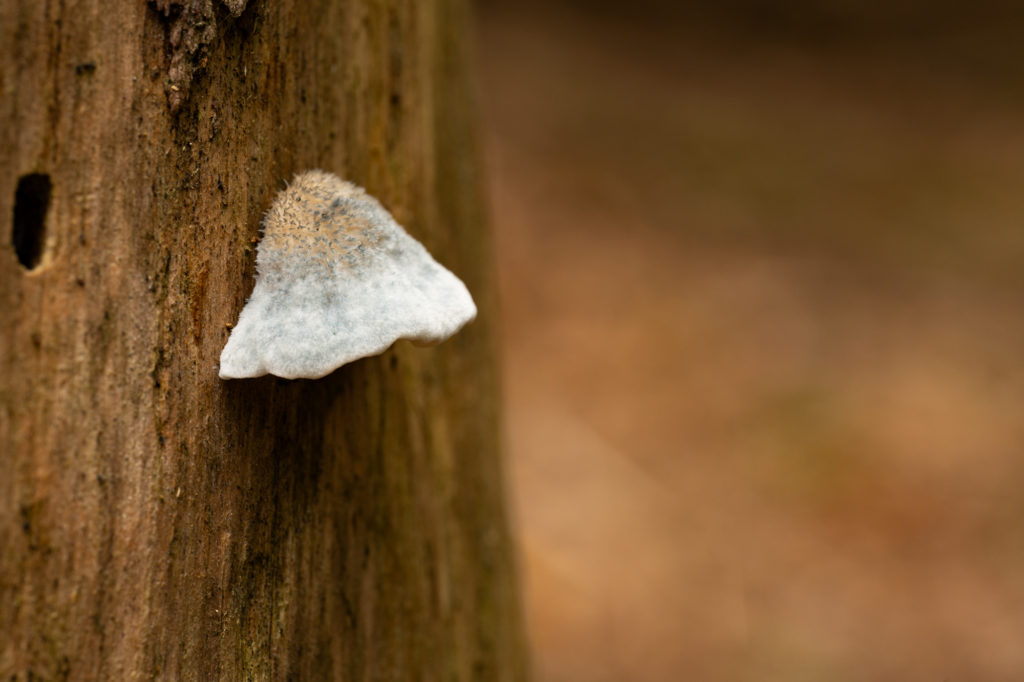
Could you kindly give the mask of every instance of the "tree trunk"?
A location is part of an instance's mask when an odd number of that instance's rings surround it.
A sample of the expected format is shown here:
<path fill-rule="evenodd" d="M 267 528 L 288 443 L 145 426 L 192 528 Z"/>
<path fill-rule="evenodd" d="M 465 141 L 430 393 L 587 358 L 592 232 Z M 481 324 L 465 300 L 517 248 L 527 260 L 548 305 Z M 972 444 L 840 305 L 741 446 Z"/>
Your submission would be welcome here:
<path fill-rule="evenodd" d="M 248 0 L 61 1 L 0 0 L 0 214 L 0 324 L 0 679 L 521 680 L 525 673 L 511 543 L 504 513 L 499 443 L 491 244 L 481 205 L 467 59 L 467 12 L 462 0 Z M 295 172 L 320 167 L 367 187 L 435 257 L 465 281 L 482 311 L 478 320 L 446 343 L 425 350 L 401 342 L 382 356 L 353 363 L 320 380 L 218 380 L 218 356 L 252 286 L 259 222 L 272 197 Z"/>

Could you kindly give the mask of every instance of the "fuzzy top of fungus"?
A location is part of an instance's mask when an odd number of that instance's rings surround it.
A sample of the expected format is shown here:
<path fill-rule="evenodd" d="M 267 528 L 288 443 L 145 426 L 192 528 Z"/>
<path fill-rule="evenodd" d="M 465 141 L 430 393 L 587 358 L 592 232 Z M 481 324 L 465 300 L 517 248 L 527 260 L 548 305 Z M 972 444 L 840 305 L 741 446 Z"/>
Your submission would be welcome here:
<path fill-rule="evenodd" d="M 256 284 L 220 357 L 221 379 L 258 377 L 267 373 L 289 379 L 322 377 L 348 362 L 383 352 L 399 338 L 430 344 L 445 340 L 476 316 L 476 307 L 464 283 L 436 262 L 421 244 L 407 234 L 380 203 L 361 188 L 330 173 L 316 170 L 302 173 L 275 198 L 263 221 L 263 237 L 258 247 Z"/>

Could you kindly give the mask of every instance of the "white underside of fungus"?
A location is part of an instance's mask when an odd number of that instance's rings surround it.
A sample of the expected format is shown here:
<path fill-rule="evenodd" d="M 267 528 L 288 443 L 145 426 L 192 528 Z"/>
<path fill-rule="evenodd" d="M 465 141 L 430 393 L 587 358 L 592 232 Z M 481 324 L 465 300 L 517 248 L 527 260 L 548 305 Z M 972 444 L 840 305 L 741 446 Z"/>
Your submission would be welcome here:
<path fill-rule="evenodd" d="M 219 376 L 223 379 L 258 377 L 267 373 L 289 379 L 322 377 L 348 362 L 381 353 L 400 338 L 431 344 L 447 339 L 476 316 L 476 308 L 467 288 L 456 276 L 435 261 L 421 244 L 411 237 L 376 200 L 359 187 L 324 171 L 308 171 L 297 176 L 290 186 L 277 195 L 264 220 L 264 234 L 257 251 L 257 276 L 253 293 L 245 305 L 221 355 Z"/>

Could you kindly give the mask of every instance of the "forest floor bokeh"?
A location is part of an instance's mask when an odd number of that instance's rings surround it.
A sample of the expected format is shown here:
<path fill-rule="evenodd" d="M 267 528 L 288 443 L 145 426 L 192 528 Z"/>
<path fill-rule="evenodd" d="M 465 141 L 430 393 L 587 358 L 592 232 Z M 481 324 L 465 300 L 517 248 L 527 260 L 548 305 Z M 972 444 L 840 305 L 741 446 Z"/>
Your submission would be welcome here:
<path fill-rule="evenodd" d="M 503 3 L 482 8 L 478 36 L 488 172 L 502 287 L 505 380 L 511 499 L 519 539 L 529 633 L 538 682 L 801 680 L 1024 680 L 1024 188 L 1024 91 L 1015 79 L 972 66 L 899 45 L 800 47 L 777 41 L 648 32 L 565 10 Z"/>

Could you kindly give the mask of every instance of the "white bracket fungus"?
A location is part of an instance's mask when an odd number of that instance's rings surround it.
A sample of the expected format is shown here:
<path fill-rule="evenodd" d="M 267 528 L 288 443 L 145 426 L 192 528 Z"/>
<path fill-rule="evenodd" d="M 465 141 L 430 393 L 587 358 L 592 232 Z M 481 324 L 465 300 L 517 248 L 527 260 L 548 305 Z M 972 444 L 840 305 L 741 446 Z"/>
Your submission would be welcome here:
<path fill-rule="evenodd" d="M 407 234 L 378 201 L 359 187 L 324 171 L 308 171 L 297 176 L 290 186 L 276 196 L 263 221 L 263 238 L 258 247 L 256 284 L 221 354 L 219 375 L 222 379 L 258 377 L 268 373 L 288 379 L 322 377 L 348 362 L 381 353 L 401 338 L 429 344 L 445 340 L 476 316 L 476 307 L 466 287 L 456 276 L 435 261 L 421 244 Z"/>

